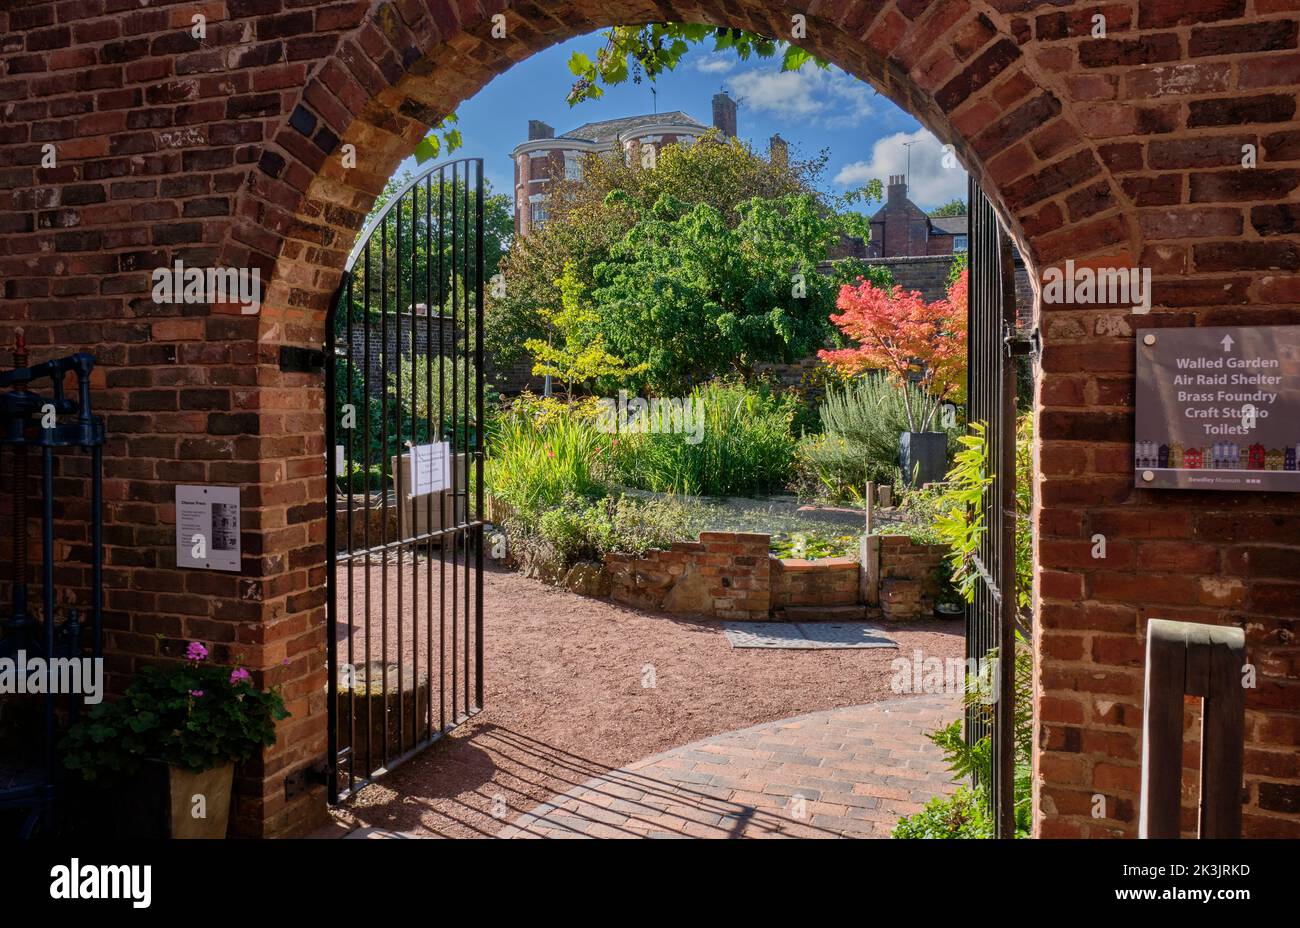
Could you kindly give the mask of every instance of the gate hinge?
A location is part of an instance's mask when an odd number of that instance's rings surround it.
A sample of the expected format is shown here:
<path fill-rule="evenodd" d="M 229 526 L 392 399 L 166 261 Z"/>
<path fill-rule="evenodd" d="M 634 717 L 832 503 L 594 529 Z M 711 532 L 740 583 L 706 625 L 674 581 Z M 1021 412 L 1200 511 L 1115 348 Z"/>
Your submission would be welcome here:
<path fill-rule="evenodd" d="M 1040 330 L 1036 327 L 1028 331 L 1021 331 L 1006 323 L 1003 330 L 1004 349 L 1009 356 L 1028 356 L 1036 358 L 1041 355 L 1042 347 Z"/>
<path fill-rule="evenodd" d="M 279 369 L 284 372 L 305 373 L 313 373 L 324 370 L 325 364 L 325 353 L 320 349 L 296 346 L 281 345 L 279 355 Z"/>

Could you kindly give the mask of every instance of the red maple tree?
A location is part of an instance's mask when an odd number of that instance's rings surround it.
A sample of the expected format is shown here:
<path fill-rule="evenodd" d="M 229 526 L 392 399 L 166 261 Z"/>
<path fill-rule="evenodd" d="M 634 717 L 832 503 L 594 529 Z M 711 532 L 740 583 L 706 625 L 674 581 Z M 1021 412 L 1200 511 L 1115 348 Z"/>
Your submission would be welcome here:
<path fill-rule="evenodd" d="M 844 285 L 836 302 L 841 312 L 829 317 L 845 336 L 858 343 L 856 347 L 819 351 L 818 357 L 845 375 L 853 375 L 872 370 L 882 370 L 899 386 L 912 382 L 939 400 L 958 398 L 964 390 L 966 378 L 968 270 L 963 270 L 950 286 L 946 298 L 927 303 L 918 291 L 905 292 L 898 284 L 886 291 L 861 278 L 856 285 Z M 903 393 L 912 430 L 926 431 L 938 403 L 920 426 L 913 420 L 909 393 Z"/>

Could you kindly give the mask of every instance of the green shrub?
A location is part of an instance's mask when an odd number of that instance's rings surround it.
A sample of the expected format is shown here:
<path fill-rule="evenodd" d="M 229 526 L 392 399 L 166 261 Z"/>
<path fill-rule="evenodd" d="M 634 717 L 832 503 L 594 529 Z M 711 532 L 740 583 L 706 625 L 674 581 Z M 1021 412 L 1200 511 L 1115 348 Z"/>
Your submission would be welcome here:
<path fill-rule="evenodd" d="M 639 556 L 654 548 L 666 548 L 673 543 L 692 537 L 687 511 L 672 500 L 639 500 L 625 496 L 594 500 L 567 497 L 562 506 L 541 513 L 536 522 L 535 539 L 550 545 L 556 556 L 567 566 L 581 560 L 601 560 L 607 553 L 620 553 Z"/>
<path fill-rule="evenodd" d="M 834 500 L 862 499 L 867 481 L 883 484 L 895 482 L 899 460 L 899 435 L 909 430 L 907 408 L 909 401 L 918 420 L 924 420 L 937 402 L 911 384 L 904 390 L 892 384 L 882 374 L 868 374 L 842 386 L 830 386 L 820 409 L 820 419 L 825 434 L 805 437 L 798 448 L 799 488 L 805 493 Z"/>
<path fill-rule="evenodd" d="M 605 493 L 604 473 L 608 468 L 610 436 L 600 433 L 591 417 L 576 406 L 571 411 L 562 406 L 544 419 L 524 410 L 512 410 L 495 423 L 490 436 L 485 478 L 491 492 L 521 513 L 535 515 L 561 504 L 569 496 L 596 497 Z"/>
<path fill-rule="evenodd" d="M 900 820 L 891 833 L 891 837 L 902 839 L 979 839 L 992 838 L 994 834 L 993 823 L 988 816 L 984 805 L 973 792 L 965 787 L 960 787 L 951 796 L 931 798 L 922 811 Z"/>
<path fill-rule="evenodd" d="M 756 496 L 783 490 L 791 478 L 796 444 L 791 425 L 799 403 L 797 396 L 762 385 L 748 387 L 738 383 L 715 381 L 691 391 L 692 400 L 703 405 L 703 430 L 698 443 L 688 431 L 620 432 L 616 458 L 619 478 L 630 487 L 659 492 L 712 496 Z"/>

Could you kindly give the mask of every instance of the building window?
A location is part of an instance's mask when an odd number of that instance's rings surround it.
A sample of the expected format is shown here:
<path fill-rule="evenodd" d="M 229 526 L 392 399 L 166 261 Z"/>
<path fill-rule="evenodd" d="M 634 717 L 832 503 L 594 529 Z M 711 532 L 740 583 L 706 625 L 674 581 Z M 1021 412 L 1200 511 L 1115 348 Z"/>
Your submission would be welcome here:
<path fill-rule="evenodd" d="M 968 251 L 968 235 L 955 235 L 953 238 L 953 252 L 956 253 L 964 252 Z"/>
<path fill-rule="evenodd" d="M 546 222 L 547 215 L 544 196 L 539 195 L 530 196 L 529 208 L 530 228 L 535 229 L 540 229 Z"/>
<path fill-rule="evenodd" d="M 573 181 L 577 181 L 581 180 L 581 163 L 578 153 L 569 152 L 565 154 L 565 176 L 567 180 Z"/>

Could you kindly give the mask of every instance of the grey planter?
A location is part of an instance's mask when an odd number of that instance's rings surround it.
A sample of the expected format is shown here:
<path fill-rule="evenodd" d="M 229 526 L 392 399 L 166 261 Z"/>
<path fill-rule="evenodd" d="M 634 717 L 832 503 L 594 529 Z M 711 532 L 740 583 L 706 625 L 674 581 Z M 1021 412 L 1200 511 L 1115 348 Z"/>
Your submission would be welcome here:
<path fill-rule="evenodd" d="M 945 478 L 946 466 L 947 434 L 942 432 L 905 432 L 900 435 L 899 444 L 900 448 L 899 455 L 900 466 L 903 472 L 905 486 L 918 487 L 928 483 L 940 482 Z"/>

